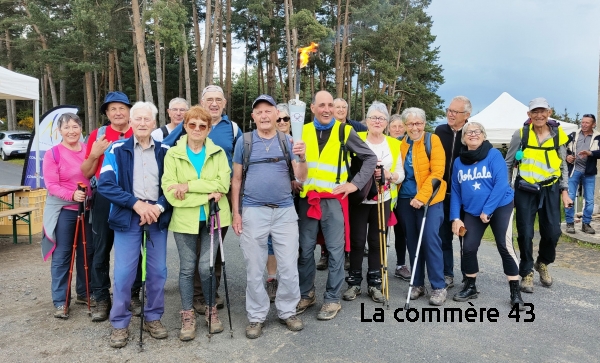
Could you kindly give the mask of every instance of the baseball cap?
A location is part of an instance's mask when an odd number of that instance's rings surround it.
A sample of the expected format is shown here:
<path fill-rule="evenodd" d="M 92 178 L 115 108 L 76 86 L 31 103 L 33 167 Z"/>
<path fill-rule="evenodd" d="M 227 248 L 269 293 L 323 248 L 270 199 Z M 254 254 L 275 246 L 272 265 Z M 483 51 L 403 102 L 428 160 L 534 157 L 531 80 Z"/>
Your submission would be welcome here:
<path fill-rule="evenodd" d="M 108 105 L 109 104 L 115 102 L 122 103 L 129 107 L 130 109 L 132 106 L 128 98 L 123 92 L 117 91 L 112 91 L 114 92 L 109 92 L 106 96 L 104 102 L 101 106 L 100 108 L 100 112 L 106 115 L 106 109 Z"/>
<path fill-rule="evenodd" d="M 530 111 L 537 108 L 543 108 L 548 109 L 550 108 L 549 104 L 545 98 L 539 97 L 530 101 L 529 106 L 529 111 Z"/>
<path fill-rule="evenodd" d="M 264 94 L 259 96 L 253 101 L 252 108 L 253 110 L 259 102 L 267 102 L 271 105 L 276 107 L 278 105 L 277 104 L 274 99 L 271 96 Z"/>

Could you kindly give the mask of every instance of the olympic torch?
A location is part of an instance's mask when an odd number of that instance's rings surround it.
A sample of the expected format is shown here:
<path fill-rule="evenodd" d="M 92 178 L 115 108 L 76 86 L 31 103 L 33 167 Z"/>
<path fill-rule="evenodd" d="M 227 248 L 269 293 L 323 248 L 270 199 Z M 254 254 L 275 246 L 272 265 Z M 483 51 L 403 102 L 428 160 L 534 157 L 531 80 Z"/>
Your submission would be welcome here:
<path fill-rule="evenodd" d="M 296 70 L 295 99 L 291 99 L 288 103 L 290 114 L 292 135 L 294 140 L 297 141 L 302 139 L 302 132 L 304 123 L 306 108 L 306 103 L 299 99 L 300 87 L 301 69 L 305 67 L 308 64 L 310 53 L 316 53 L 319 44 L 312 42 L 310 46 L 297 49 Z"/>

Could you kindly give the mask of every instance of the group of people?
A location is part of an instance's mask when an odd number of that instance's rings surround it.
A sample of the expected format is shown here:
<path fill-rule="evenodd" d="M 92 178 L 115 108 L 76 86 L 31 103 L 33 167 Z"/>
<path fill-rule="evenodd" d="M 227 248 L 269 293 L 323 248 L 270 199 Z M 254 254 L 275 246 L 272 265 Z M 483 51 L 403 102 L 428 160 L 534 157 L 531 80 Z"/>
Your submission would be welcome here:
<path fill-rule="evenodd" d="M 289 109 L 268 95 L 261 95 L 252 103 L 252 117 L 257 129 L 244 134 L 223 112 L 227 102 L 221 87 L 210 85 L 203 90 L 200 105 L 191 107 L 181 97 L 171 100 L 168 111 L 171 123 L 156 129 L 157 108 L 150 102 L 131 103 L 125 94 L 111 91 L 100 108 L 110 123 L 91 132 L 86 144 L 81 142 L 82 122 L 76 114 L 63 114 L 57 124 L 63 141 L 45 154 L 43 168 L 48 195 L 44 225 L 45 257 L 52 256 L 52 296 L 56 318 L 68 318 L 67 281 L 79 204 L 87 205 L 85 222 L 88 239 L 87 256 L 91 269 L 82 268 L 83 252 L 77 247 L 76 303 L 87 303 L 85 281 L 87 272 L 94 305 L 92 321 L 111 320 L 110 346 L 123 347 L 128 343 L 130 317 L 144 313 L 144 329 L 158 340 L 169 334 L 160 319 L 164 313 L 164 287 L 167 275 L 166 254 L 167 232 L 172 231 L 179 255 L 179 290 L 181 298 L 181 341 L 195 339 L 197 314 L 203 314 L 211 334 L 224 331 L 218 312 L 224 301 L 217 293 L 221 278 L 222 259 L 217 236 L 224 237 L 230 226 L 238 236 L 246 265 L 247 338 L 260 337 L 272 301 L 279 319 L 291 332 L 304 329 L 300 315 L 316 303 L 314 249 L 320 239 L 328 275 L 318 320 L 332 320 L 340 310 L 342 299 L 350 301 L 361 295 L 362 280 L 366 276 L 367 295 L 375 302 L 384 302 L 379 238 L 381 221 L 394 229 L 397 259 L 394 275 L 409 282 L 413 273 L 411 300 L 426 295 L 425 269 L 431 286 L 430 305 L 442 306 L 454 284 L 453 237 L 459 235 L 463 288 L 452 297 L 456 302 L 476 298 L 477 252 L 486 227 L 491 226 L 510 287 L 510 304 L 524 308 L 520 292 L 533 292 L 533 269 L 539 272 L 541 284 L 548 287 L 553 283 L 547 267 L 554 261 L 556 244 L 560 233 L 560 197 L 566 208 L 572 208 L 572 186 L 596 172 L 595 161 L 600 153 L 593 114 L 592 126 L 582 123 L 581 137 L 570 141 L 560 127 L 549 120 L 551 110 L 545 99 L 533 99 L 529 106 L 529 120 L 514 134 L 506 158 L 487 141 L 484 126 L 470 121 L 471 103 L 465 96 L 454 97 L 446 111 L 448 122 L 427 133 L 425 113 L 421 108 L 406 108 L 401 115 L 389 115 L 386 105 L 376 101 L 368 108 L 365 124 L 347 119 L 347 103 L 325 91 L 316 92 L 310 106 L 314 120 L 304 125 L 301 137 L 291 138 Z M 540 252 L 534 264 L 532 248 L 534 215 L 540 214 Z M 520 260 L 516 257 L 512 236 L 513 207 L 516 211 Z M 112 300 L 110 295 L 109 260 L 115 246 Z M 146 305 L 141 307 L 142 269 L 146 270 Z M 380 192 L 357 200 L 349 195 L 373 188 Z M 368 255 L 366 275 L 362 271 L 364 253 Z M 567 163 L 572 164 L 572 182 L 567 172 Z M 513 189 L 510 179 L 515 169 L 517 174 Z M 590 226 L 584 212 L 584 230 Z M 416 250 L 421 232 L 420 253 Z M 422 232 L 420 222 L 427 218 Z"/>

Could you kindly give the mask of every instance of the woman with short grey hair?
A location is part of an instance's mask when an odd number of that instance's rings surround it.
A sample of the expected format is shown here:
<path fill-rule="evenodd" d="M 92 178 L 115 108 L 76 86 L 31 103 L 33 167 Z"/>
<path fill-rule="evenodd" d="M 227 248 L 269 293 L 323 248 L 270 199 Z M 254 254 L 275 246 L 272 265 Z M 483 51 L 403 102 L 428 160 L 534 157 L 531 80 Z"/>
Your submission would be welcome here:
<path fill-rule="evenodd" d="M 276 106 L 279 112 L 279 116 L 276 121 L 276 125 L 277 129 L 285 134 L 290 135 L 291 124 L 290 119 L 290 114 L 289 109 L 287 104 L 281 103 Z"/>

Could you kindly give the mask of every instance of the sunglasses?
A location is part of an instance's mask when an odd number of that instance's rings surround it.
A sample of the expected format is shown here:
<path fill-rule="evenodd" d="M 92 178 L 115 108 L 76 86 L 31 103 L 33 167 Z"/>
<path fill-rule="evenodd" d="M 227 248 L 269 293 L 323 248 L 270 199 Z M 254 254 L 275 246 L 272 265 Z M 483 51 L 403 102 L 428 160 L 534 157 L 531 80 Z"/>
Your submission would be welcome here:
<path fill-rule="evenodd" d="M 290 121 L 290 117 L 282 117 L 284 118 L 280 118 L 276 121 L 277 123 L 284 122 L 288 122 Z"/>
<path fill-rule="evenodd" d="M 198 130 L 203 131 L 207 130 L 208 126 L 209 125 L 203 124 L 197 124 L 193 122 L 191 122 L 187 124 L 187 127 L 193 130 L 196 129 L 200 129 Z"/>

